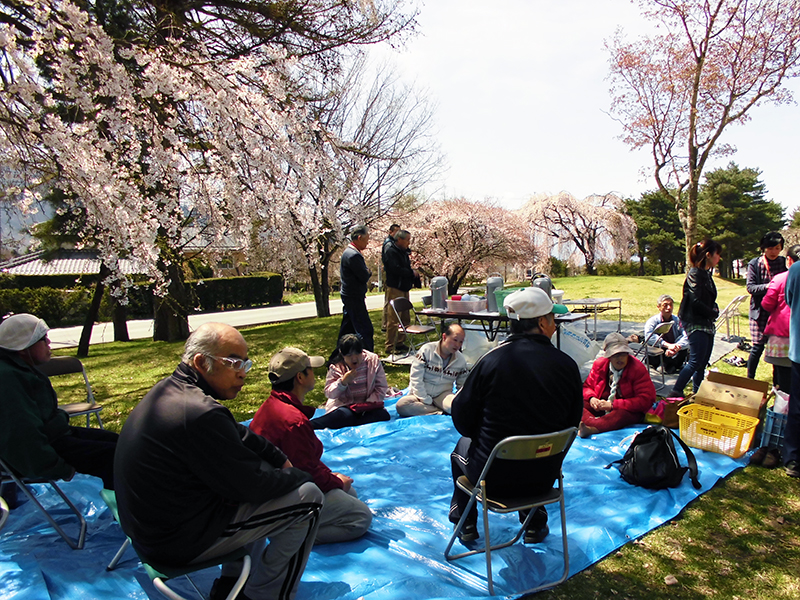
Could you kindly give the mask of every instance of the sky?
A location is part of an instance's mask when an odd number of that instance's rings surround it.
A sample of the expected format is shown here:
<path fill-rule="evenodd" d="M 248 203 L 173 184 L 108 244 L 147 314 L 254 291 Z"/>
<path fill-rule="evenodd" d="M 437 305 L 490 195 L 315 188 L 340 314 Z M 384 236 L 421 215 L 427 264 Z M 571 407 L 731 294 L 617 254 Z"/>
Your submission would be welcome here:
<path fill-rule="evenodd" d="M 619 26 L 631 39 L 653 28 L 640 14 L 636 4 L 623 0 L 429 0 L 420 5 L 418 34 L 399 51 L 382 50 L 396 66 L 404 81 L 424 91 L 436 106 L 435 121 L 447 171 L 426 191 L 436 197 L 492 198 L 509 208 L 520 208 L 533 194 L 567 191 L 577 197 L 614 192 L 625 197 L 639 197 L 644 192 L 655 189 L 650 156 L 646 150 L 633 151 L 619 139 L 622 129 L 608 114 L 610 107 L 608 54 L 604 46 Z M 737 147 L 736 154 L 710 162 L 709 168 L 724 167 L 732 160 L 740 166 L 759 169 L 770 199 L 780 202 L 789 212 L 800 205 L 800 172 L 797 147 L 800 142 L 800 109 L 796 104 L 777 107 L 768 104 L 751 110 L 752 119 L 744 125 L 730 125 L 721 140 Z M 800 81 L 795 79 L 788 86 L 800 101 Z"/>

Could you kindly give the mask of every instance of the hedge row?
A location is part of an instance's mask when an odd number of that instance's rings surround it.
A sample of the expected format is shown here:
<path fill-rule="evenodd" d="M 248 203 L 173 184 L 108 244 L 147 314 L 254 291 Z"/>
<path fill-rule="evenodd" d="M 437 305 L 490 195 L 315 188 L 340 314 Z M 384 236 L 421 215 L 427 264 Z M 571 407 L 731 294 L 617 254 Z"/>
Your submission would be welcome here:
<path fill-rule="evenodd" d="M 266 273 L 261 275 L 226 278 L 215 278 L 186 282 L 191 300 L 190 313 L 216 312 L 226 310 L 278 304 L 282 301 L 283 284 L 282 277 L 277 274 Z M 52 327 L 82 325 L 90 305 L 93 288 L 77 287 L 67 290 L 50 287 L 30 287 L 22 289 L 4 288 L 0 285 L 0 316 L 11 313 L 29 312 L 42 318 Z M 129 289 L 129 301 L 127 315 L 129 319 L 151 318 L 153 313 L 152 288 L 146 284 Z M 113 306 L 107 289 L 100 309 L 99 320 L 110 322 Z"/>

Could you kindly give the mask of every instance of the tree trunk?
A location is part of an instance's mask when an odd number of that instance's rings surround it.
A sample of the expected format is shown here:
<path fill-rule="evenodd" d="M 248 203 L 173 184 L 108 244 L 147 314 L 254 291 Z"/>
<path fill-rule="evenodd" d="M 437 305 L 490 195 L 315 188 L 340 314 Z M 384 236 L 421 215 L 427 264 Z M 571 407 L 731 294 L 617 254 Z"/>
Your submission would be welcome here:
<path fill-rule="evenodd" d="M 177 260 L 173 259 L 168 266 L 162 266 L 166 271 L 170 281 L 166 296 L 154 296 L 154 340 L 173 342 L 187 339 L 189 335 L 188 316 L 188 294 L 184 282 L 184 274 L 180 264 Z"/>
<path fill-rule="evenodd" d="M 88 313 L 85 320 L 77 351 L 77 358 L 84 358 L 88 356 L 91 337 L 94 324 L 97 320 L 102 299 L 105 288 L 104 280 L 110 275 L 110 269 L 106 266 L 104 262 L 101 262 L 100 271 Z"/>
<path fill-rule="evenodd" d="M 127 307 L 115 300 L 113 310 L 114 341 L 126 342 L 130 341 L 127 325 Z"/>
<path fill-rule="evenodd" d="M 640 252 L 639 261 L 639 268 L 638 270 L 639 276 L 644 276 L 645 272 L 644 265 L 644 257 Z M 663 267 L 662 265 L 662 269 L 663 271 Z"/>
<path fill-rule="evenodd" d="M 317 317 L 326 317 L 331 316 L 329 302 L 329 284 L 322 276 L 316 265 L 313 267 L 309 266 L 309 271 L 316 307 Z M 327 289 L 327 295 L 325 292 Z"/>

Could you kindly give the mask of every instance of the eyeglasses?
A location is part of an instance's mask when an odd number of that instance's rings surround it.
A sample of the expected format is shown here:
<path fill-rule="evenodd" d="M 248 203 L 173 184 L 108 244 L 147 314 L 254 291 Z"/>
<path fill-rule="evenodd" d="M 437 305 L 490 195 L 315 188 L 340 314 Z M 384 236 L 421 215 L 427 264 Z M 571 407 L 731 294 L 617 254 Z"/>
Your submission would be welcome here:
<path fill-rule="evenodd" d="M 246 373 L 250 370 L 253 365 L 252 360 L 248 359 L 242 359 L 227 357 L 209 356 L 209 357 L 220 361 L 230 368 L 237 371 L 242 370 Z"/>

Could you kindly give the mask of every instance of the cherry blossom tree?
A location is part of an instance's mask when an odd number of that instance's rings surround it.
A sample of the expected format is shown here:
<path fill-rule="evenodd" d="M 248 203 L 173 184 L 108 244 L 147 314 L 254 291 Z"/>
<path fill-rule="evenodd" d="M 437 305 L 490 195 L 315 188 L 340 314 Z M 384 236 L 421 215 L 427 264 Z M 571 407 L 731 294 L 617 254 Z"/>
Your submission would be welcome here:
<path fill-rule="evenodd" d="M 613 194 L 595 195 L 579 200 L 566 191 L 552 196 L 541 195 L 530 200 L 521 211 L 534 239 L 548 248 L 548 257 L 552 252 L 573 262 L 577 254 L 584 259 L 588 275 L 595 275 L 595 263 L 600 258 L 628 260 L 635 245 L 635 224 L 632 218 L 622 213 L 623 201 Z"/>
<path fill-rule="evenodd" d="M 654 176 L 659 190 L 672 199 L 684 230 L 687 251 L 697 240 L 697 205 L 701 177 L 711 156 L 731 154 L 735 149 L 720 140 L 728 125 L 746 123 L 751 110 L 762 102 L 785 103 L 791 101 L 791 94 L 783 85 L 786 79 L 798 75 L 800 64 L 800 0 L 639 0 L 645 17 L 658 23 L 661 33 L 629 42 L 619 32 L 609 44 L 612 111 L 624 130 L 623 138 L 631 147 L 648 149 L 652 156 Z"/>
<path fill-rule="evenodd" d="M 343 171 L 337 142 L 321 128 L 298 95 L 294 72 L 297 63 L 281 47 L 262 46 L 245 56 L 228 59 L 214 58 L 202 44 L 187 45 L 172 37 L 153 47 L 111 38 L 90 15 L 69 1 L 28 2 L 25 26 L 0 25 L 0 81 L 0 147 L 6 168 L 16 177 L 25 209 L 35 210 L 35 200 L 54 185 L 67 191 L 66 198 L 78 198 L 105 264 L 114 265 L 122 254 L 139 259 L 156 282 L 162 309 L 155 318 L 155 339 L 180 339 L 188 336 L 187 307 L 179 249 L 182 229 L 192 222 L 199 223 L 219 238 L 228 234 L 247 241 L 251 221 L 287 207 L 316 187 L 327 172 L 338 172 L 337 190 L 349 188 L 352 177 Z"/>
<path fill-rule="evenodd" d="M 529 236 L 524 222 L 517 213 L 500 207 L 489 201 L 472 202 L 462 198 L 437 201 L 429 201 L 416 210 L 397 219 L 412 233 L 412 264 L 429 278 L 442 275 L 448 279 L 448 294 L 455 294 L 469 274 L 486 273 L 487 268 L 497 263 L 530 264 L 536 259 L 537 251 Z"/>

